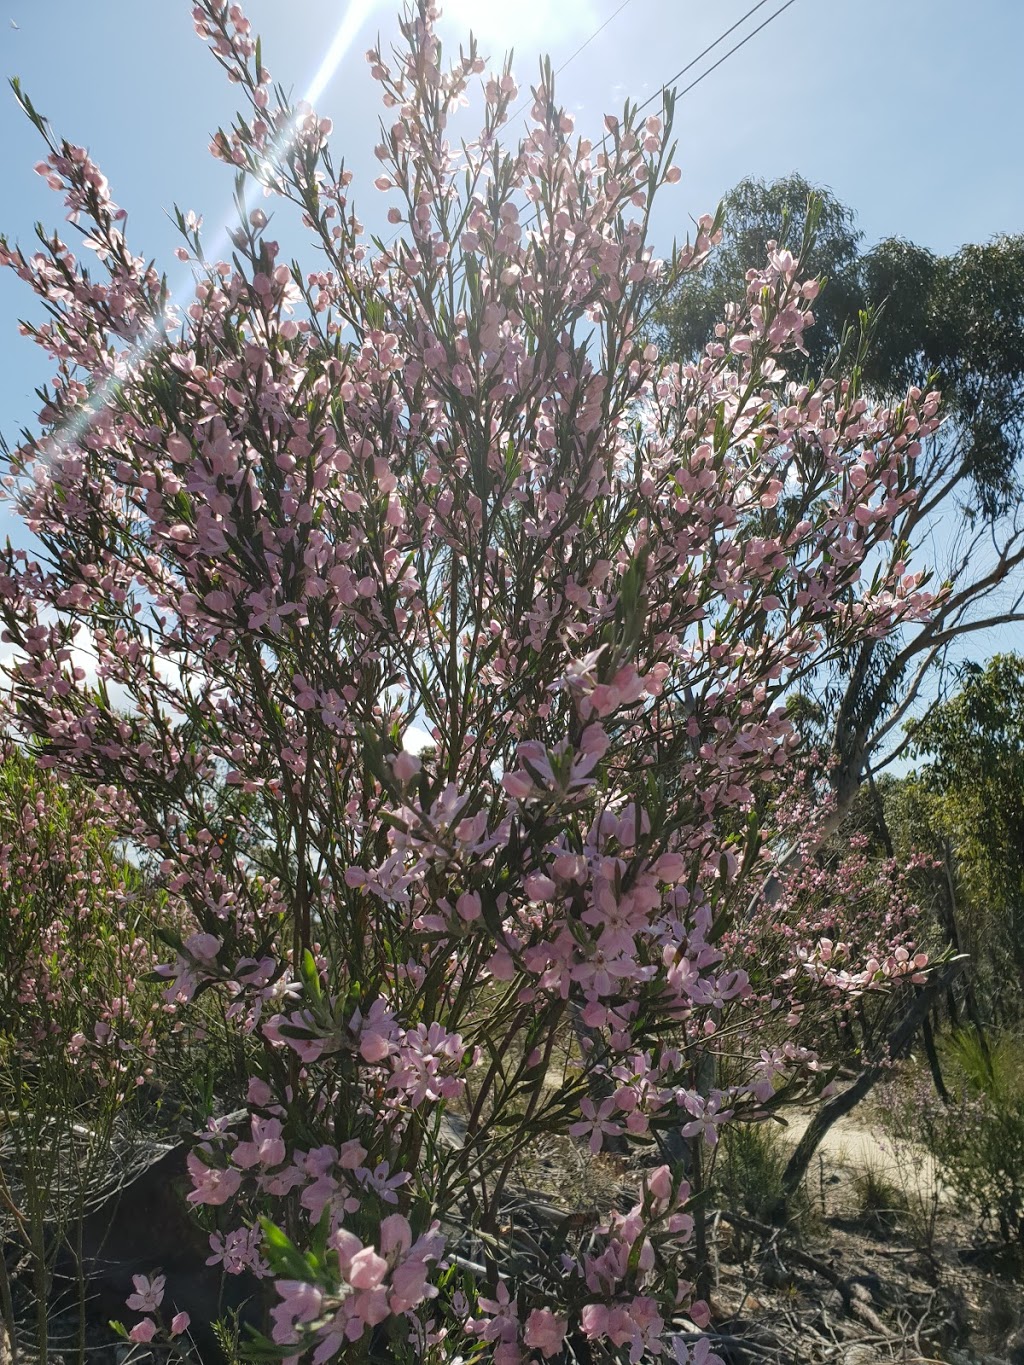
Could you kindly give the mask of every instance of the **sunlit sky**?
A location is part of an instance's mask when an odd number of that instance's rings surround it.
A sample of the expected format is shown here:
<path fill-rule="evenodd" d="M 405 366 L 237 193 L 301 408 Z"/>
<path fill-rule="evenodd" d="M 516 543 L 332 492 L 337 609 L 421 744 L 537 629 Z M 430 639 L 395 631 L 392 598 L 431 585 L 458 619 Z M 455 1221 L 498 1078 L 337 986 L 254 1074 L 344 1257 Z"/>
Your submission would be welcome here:
<path fill-rule="evenodd" d="M 1024 2 L 1015 0 L 796 0 L 680 102 L 677 126 L 682 182 L 663 196 L 655 227 L 655 248 L 663 251 L 745 174 L 772 178 L 795 170 L 833 190 L 857 211 L 868 242 L 895 233 L 942 252 L 1004 232 L 1024 232 L 1024 105 L 1019 96 L 1019 58 L 1024 49 Z M 190 0 L 4 0 L 0 10 L 0 73 L 17 76 L 58 134 L 87 145 L 110 179 L 113 195 L 127 210 L 131 246 L 167 267 L 172 283 L 188 284 L 171 255 L 177 238 L 168 216 L 173 205 L 203 213 L 211 232 L 229 219 L 232 177 L 206 150 L 212 130 L 231 121 L 236 94 L 193 31 Z M 548 52 L 560 74 L 558 88 L 581 133 L 600 133 L 603 112 L 619 109 L 627 97 L 643 101 L 754 5 L 749 0 L 448 0 L 441 30 L 454 41 L 472 27 L 495 62 L 514 46 L 516 74 L 524 85 L 535 77 L 539 53 Z M 394 34 L 397 0 L 251 0 L 245 8 L 263 39 L 263 60 L 276 78 L 299 94 L 314 93 L 319 112 L 335 120 L 334 150 L 356 174 L 356 205 L 369 229 L 384 231 L 387 202 L 372 186 L 379 103 L 363 54 L 378 35 L 386 46 Z M 28 242 L 37 218 L 51 228 L 61 223 L 61 204 L 31 169 L 42 153 L 37 136 L 6 90 L 0 92 L 0 231 Z M 47 361 L 17 332 L 16 321 L 33 307 L 23 285 L 5 272 L 0 279 L 0 428 L 10 438 L 34 417 L 33 388 L 48 376 Z M 685 85 L 784 3 L 771 0 L 683 79 Z"/>

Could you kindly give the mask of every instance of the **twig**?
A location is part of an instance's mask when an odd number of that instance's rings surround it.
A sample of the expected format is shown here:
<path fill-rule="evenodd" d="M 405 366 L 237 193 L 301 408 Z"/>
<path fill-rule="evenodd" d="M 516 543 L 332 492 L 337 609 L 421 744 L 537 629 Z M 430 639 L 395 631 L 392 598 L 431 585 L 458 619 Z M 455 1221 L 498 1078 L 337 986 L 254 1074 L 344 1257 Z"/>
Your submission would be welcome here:
<path fill-rule="evenodd" d="M 892 1339 L 885 1326 L 871 1308 L 852 1292 L 850 1281 L 839 1274 L 823 1261 L 795 1247 L 787 1247 L 786 1254 L 792 1262 L 814 1272 L 832 1286 L 839 1294 L 848 1315 L 857 1318 L 878 1333 L 886 1340 Z M 735 1226 L 760 1233 L 775 1242 L 780 1231 L 749 1217 L 722 1209 L 720 1216 Z"/>

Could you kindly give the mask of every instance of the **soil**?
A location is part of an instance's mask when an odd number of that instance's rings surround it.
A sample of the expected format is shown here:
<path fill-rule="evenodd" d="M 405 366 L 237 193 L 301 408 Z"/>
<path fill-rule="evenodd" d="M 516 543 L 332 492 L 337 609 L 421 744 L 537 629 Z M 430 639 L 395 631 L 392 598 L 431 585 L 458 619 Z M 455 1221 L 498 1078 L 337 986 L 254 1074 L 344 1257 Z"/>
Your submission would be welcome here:
<path fill-rule="evenodd" d="M 827 1133 L 819 1146 L 816 1163 L 824 1162 L 834 1171 L 872 1173 L 882 1182 L 890 1183 L 906 1198 L 929 1201 L 933 1198 L 946 1207 L 953 1199 L 952 1191 L 944 1185 L 934 1160 L 925 1148 L 915 1143 L 900 1141 L 895 1145 L 883 1137 L 856 1112 L 838 1120 Z M 785 1131 L 785 1141 L 795 1147 L 810 1124 L 811 1114 L 800 1114 L 790 1120 Z"/>
<path fill-rule="evenodd" d="M 911 1143 L 885 1141 L 856 1113 L 836 1123 L 819 1147 L 804 1187 L 805 1205 L 794 1226 L 780 1228 L 721 1218 L 716 1226 L 717 1276 L 713 1294 L 715 1327 L 724 1340 L 721 1353 L 729 1365 L 768 1361 L 784 1365 L 812 1362 L 864 1365 L 898 1361 L 913 1365 L 1024 1365 L 1024 1286 L 1021 1254 L 989 1241 L 978 1221 L 957 1207 L 951 1191 L 943 1185 L 927 1152 Z M 785 1140 L 795 1146 L 810 1119 L 791 1121 Z"/>
<path fill-rule="evenodd" d="M 710 1298 L 715 1349 L 726 1365 L 798 1365 L 825 1361 L 838 1365 L 1024 1365 L 1024 1293 L 1021 1255 L 986 1241 L 984 1228 L 962 1211 L 942 1186 L 926 1153 L 909 1143 L 885 1144 L 858 1112 L 834 1125 L 812 1163 L 799 1206 L 786 1224 L 776 1225 L 743 1209 L 723 1209 L 713 1222 L 709 1243 L 714 1265 Z M 102 1233 L 104 1270 L 94 1278 L 85 1320 L 89 1365 L 127 1365 L 149 1354 L 115 1339 L 108 1324 L 111 1317 L 131 1318 L 123 1303 L 133 1273 L 149 1273 L 158 1262 L 175 1269 L 175 1289 L 191 1294 L 192 1321 L 200 1329 L 193 1356 L 198 1365 L 211 1365 L 220 1355 L 202 1324 L 210 1319 L 207 1300 L 219 1292 L 218 1277 L 204 1267 L 205 1246 L 193 1245 L 170 1205 L 181 1177 L 181 1147 L 152 1162 L 150 1175 L 120 1193 L 118 1205 L 91 1216 Z M 577 1143 L 552 1138 L 517 1171 L 509 1218 L 539 1228 L 549 1219 L 608 1209 L 626 1185 L 635 1189 L 636 1170 L 612 1153 L 593 1157 Z M 70 1294 L 51 1316 L 51 1365 L 69 1365 L 77 1356 L 78 1315 Z M 17 1315 L 24 1325 L 19 1361 L 31 1365 L 31 1289 L 8 1258 Z M 787 1128 L 784 1141 L 795 1145 L 809 1120 L 797 1117 Z M 174 1244 L 156 1248 L 152 1240 L 161 1227 Z M 0 1365 L 10 1361 L 10 1350 L 0 1334 Z M 450 1140 L 460 1141 L 455 1123 Z"/>

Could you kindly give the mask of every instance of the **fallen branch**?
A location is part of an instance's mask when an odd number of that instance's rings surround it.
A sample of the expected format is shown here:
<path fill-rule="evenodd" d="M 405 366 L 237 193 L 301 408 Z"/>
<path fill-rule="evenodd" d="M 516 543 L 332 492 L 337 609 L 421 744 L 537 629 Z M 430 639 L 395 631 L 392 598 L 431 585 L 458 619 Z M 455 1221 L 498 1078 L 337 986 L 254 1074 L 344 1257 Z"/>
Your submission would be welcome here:
<path fill-rule="evenodd" d="M 814 1256 L 795 1247 L 787 1246 L 784 1253 L 792 1263 L 811 1271 L 827 1282 L 840 1296 L 846 1313 L 882 1335 L 885 1340 L 891 1340 L 891 1335 L 874 1311 L 856 1291 L 862 1288 L 855 1280 L 841 1275 L 825 1262 Z M 744 1215 L 722 1209 L 720 1215 L 722 1219 L 743 1230 L 760 1234 L 764 1239 L 773 1241 L 776 1255 L 780 1255 L 777 1243 L 779 1229 Z"/>

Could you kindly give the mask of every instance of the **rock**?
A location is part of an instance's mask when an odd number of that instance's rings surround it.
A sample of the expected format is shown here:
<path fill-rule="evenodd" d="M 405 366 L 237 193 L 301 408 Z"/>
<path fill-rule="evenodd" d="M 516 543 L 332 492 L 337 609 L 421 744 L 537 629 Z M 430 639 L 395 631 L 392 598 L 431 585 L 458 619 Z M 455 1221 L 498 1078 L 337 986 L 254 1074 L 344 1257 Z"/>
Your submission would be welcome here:
<path fill-rule="evenodd" d="M 1024 1325 L 1016 1330 L 1007 1342 L 1006 1351 L 1010 1365 L 1024 1365 Z"/>
<path fill-rule="evenodd" d="M 92 1311 L 104 1321 L 115 1317 L 130 1326 L 135 1318 L 124 1302 L 133 1290 L 132 1275 L 161 1273 L 166 1276 L 164 1308 L 168 1319 L 177 1311 L 186 1311 L 191 1318 L 190 1332 L 205 1362 L 223 1358 L 212 1329 L 213 1322 L 238 1309 L 241 1323 L 259 1327 L 262 1317 L 262 1284 L 250 1274 L 223 1276 L 219 1268 L 205 1265 L 210 1252 L 208 1234 L 198 1227 L 184 1197 L 190 1185 L 186 1163 L 189 1144 L 183 1141 L 172 1144 L 150 1144 L 146 1150 L 133 1152 L 135 1170 L 129 1169 L 117 1187 L 94 1200 L 83 1222 L 82 1249 L 85 1274 L 93 1300 Z M 72 1278 L 75 1269 L 68 1254 L 57 1262 L 57 1276 Z"/>

